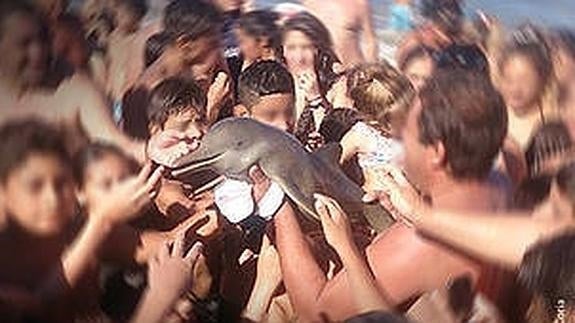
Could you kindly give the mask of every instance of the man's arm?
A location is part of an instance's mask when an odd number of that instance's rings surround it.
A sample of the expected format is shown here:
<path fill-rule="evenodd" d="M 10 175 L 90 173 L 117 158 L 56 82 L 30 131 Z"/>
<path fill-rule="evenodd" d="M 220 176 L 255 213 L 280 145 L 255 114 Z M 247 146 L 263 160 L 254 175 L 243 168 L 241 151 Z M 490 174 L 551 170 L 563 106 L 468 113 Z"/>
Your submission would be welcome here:
<path fill-rule="evenodd" d="M 275 217 L 276 239 L 285 286 L 295 310 L 304 321 L 319 321 L 322 315 L 326 315 L 331 320 L 343 320 L 359 313 L 360 310 L 353 301 L 350 291 L 350 284 L 345 269 L 335 275 L 333 279 L 328 280 L 316 262 L 307 244 L 293 212 L 289 206 L 284 205 Z M 379 237 L 367 250 L 368 262 L 377 282 L 377 286 L 390 306 L 394 306 L 427 289 L 443 285 L 451 276 L 465 273 L 465 263 L 458 258 L 443 254 L 439 255 L 448 259 L 438 265 L 436 249 L 431 247 L 408 228 L 403 228 Z M 436 270 L 422 271 L 422 268 L 433 268 Z"/>
<path fill-rule="evenodd" d="M 379 49 L 376 32 L 373 26 L 373 22 L 372 11 L 369 2 L 366 0 L 362 0 L 361 5 L 363 9 L 361 14 L 362 20 L 362 46 L 364 54 L 366 61 L 371 62 L 376 62 L 378 59 L 378 53 Z"/>
<path fill-rule="evenodd" d="M 112 117 L 110 109 L 107 107 L 102 93 L 98 91 L 92 82 L 84 77 L 80 76 L 74 76 L 69 85 L 65 90 L 67 95 L 77 100 L 74 105 L 78 110 L 79 122 L 83 129 L 92 140 L 101 140 L 113 143 L 138 161 L 142 163 L 146 160 L 144 143 L 135 141 L 123 133 L 115 124 Z"/>
<path fill-rule="evenodd" d="M 451 245 L 461 249 L 469 253 L 490 261 L 496 262 L 509 268 L 515 268 L 519 266 L 526 251 L 535 243 L 541 239 L 552 235 L 573 225 L 572 221 L 565 221 L 553 219 L 535 219 L 528 215 L 513 215 L 461 214 L 437 209 L 427 216 L 423 216 L 416 223 L 417 228 Z"/>
<path fill-rule="evenodd" d="M 527 213 L 513 213 L 509 212 L 496 214 L 492 212 L 468 212 L 443 210 L 430 208 L 413 189 L 407 181 L 399 171 L 391 169 L 390 174 L 382 179 L 386 187 L 386 192 L 377 194 L 370 194 L 363 200 L 369 200 L 377 196 L 382 204 L 395 212 L 397 216 L 403 218 L 414 225 L 419 230 L 439 240 L 474 256 L 503 265 L 512 269 L 519 266 L 525 252 L 540 239 L 552 236 L 559 232 L 575 226 L 570 210 L 560 210 L 558 205 L 549 204 L 544 207 L 553 207 L 557 216 L 553 218 L 533 216 Z"/>

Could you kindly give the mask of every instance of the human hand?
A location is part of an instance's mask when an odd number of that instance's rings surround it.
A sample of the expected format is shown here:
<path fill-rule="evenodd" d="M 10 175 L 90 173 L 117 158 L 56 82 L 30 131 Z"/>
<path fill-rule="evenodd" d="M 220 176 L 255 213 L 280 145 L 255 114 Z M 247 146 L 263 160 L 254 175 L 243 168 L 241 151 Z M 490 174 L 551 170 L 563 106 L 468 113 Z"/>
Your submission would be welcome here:
<path fill-rule="evenodd" d="M 149 266 L 148 277 L 149 291 L 167 303 L 172 304 L 178 299 L 192 281 L 192 275 L 203 246 L 200 242 L 196 242 L 189 251 L 185 254 L 185 230 L 178 235 L 174 243 L 170 252 L 168 245 L 166 244 L 161 248 L 157 257 L 151 259 L 148 265 Z"/>
<path fill-rule="evenodd" d="M 149 162 L 142 169 L 138 175 L 127 179 L 114 186 L 110 191 L 105 194 L 100 203 L 96 204 L 94 210 L 91 215 L 97 218 L 105 220 L 112 225 L 123 223 L 130 220 L 138 214 L 138 212 L 156 196 L 161 182 L 162 174 L 164 170 L 163 166 L 158 167 L 152 173 L 152 166 Z"/>
<path fill-rule="evenodd" d="M 259 166 L 255 165 L 248 170 L 248 175 L 253 183 L 252 192 L 253 198 L 258 203 L 265 194 L 269 188 L 271 184 L 271 180 L 265 175 Z"/>
<path fill-rule="evenodd" d="M 210 86 L 207 92 L 207 115 L 209 120 L 214 120 L 218 113 L 217 109 L 220 105 L 230 93 L 231 89 L 230 80 L 229 76 L 223 72 L 218 72 L 214 80 Z"/>
<path fill-rule="evenodd" d="M 363 201 L 367 203 L 378 201 L 383 207 L 387 209 L 396 220 L 402 220 L 407 222 L 407 224 L 412 225 L 418 221 L 420 216 L 426 212 L 427 206 L 423 199 L 411 184 L 405 177 L 401 170 L 392 166 L 379 170 L 378 183 L 383 189 L 377 191 L 369 192 L 363 197 Z"/>
<path fill-rule="evenodd" d="M 314 206 L 320 217 L 323 231 L 327 242 L 340 254 L 349 252 L 350 249 L 354 247 L 351 228 L 347 216 L 336 201 L 326 196 L 318 194 L 314 194 L 315 202 Z"/>

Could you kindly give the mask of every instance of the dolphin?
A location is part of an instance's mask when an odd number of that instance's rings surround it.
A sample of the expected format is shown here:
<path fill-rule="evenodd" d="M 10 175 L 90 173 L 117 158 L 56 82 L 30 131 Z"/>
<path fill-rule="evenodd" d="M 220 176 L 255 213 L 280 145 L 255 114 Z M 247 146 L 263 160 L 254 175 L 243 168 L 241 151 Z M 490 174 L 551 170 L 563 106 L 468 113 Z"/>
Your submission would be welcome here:
<path fill-rule="evenodd" d="M 182 179 L 191 173 L 208 169 L 232 179 L 250 181 L 248 171 L 251 166 L 258 165 L 266 176 L 279 185 L 287 196 L 291 199 L 304 214 L 316 220 L 320 219 L 314 207 L 313 193 L 321 193 L 331 197 L 338 201 L 344 210 L 353 220 L 366 221 L 377 233 L 392 225 L 393 220 L 389 213 L 378 204 L 366 204 L 362 202 L 364 191 L 344 174 L 339 165 L 341 150 L 340 144 L 329 144 L 314 153 L 307 152 L 296 138 L 283 131 L 248 118 L 227 118 L 213 125 L 202 139 L 198 149 L 182 157 L 171 170 L 171 177 Z"/>

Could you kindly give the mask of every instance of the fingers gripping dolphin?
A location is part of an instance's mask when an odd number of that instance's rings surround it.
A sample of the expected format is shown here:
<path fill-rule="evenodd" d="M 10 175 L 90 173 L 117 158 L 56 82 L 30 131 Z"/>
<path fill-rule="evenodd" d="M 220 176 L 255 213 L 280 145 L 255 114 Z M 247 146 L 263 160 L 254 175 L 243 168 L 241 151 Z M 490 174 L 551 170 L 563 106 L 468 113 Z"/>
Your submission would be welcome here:
<path fill-rule="evenodd" d="M 337 200 L 349 215 L 365 217 L 369 225 L 378 232 L 384 230 L 394 222 L 388 212 L 378 204 L 369 205 L 362 202 L 363 190 L 343 173 L 338 164 L 341 151 L 339 144 L 328 145 L 316 153 L 309 154 L 294 137 L 282 131 L 248 118 L 229 118 L 216 123 L 204 137 L 198 149 L 183 157 L 172 171 L 172 176 L 178 178 L 190 173 L 210 168 L 217 173 L 231 178 L 249 181 L 248 170 L 252 165 L 259 165 L 265 175 L 278 184 L 303 213 L 317 220 L 320 216 L 315 212 L 313 193 L 323 193 Z"/>

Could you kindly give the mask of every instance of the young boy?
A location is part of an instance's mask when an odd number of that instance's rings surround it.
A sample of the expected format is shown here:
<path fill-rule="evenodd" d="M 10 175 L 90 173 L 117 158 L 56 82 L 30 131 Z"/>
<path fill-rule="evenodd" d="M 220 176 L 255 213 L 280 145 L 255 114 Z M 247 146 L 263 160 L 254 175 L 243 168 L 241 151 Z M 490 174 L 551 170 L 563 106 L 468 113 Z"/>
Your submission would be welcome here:
<path fill-rule="evenodd" d="M 240 76 L 238 86 L 238 92 L 240 104 L 234 108 L 234 115 L 237 117 L 242 116 L 249 117 L 261 122 L 291 133 L 293 130 L 295 115 L 295 97 L 294 82 L 292 77 L 288 70 L 280 63 L 275 61 L 259 61 L 249 66 Z"/>
<path fill-rule="evenodd" d="M 293 129 L 295 114 L 295 96 L 293 79 L 288 70 L 276 61 L 260 61 L 252 64 L 239 76 L 238 91 L 240 104 L 234 107 L 234 117 L 248 117 L 290 133 Z M 284 196 L 282 190 L 273 182 L 256 202 L 251 191 L 256 191 L 251 183 L 227 179 L 215 189 L 215 201 L 221 213 L 232 223 L 238 223 L 243 226 L 247 226 L 248 230 L 254 226 L 253 222 L 256 218 L 258 221 L 270 219 L 277 210 Z"/>
<path fill-rule="evenodd" d="M 94 309 L 95 302 L 92 269 L 97 253 L 113 228 L 133 218 L 155 193 L 155 188 L 161 176 L 162 168 L 157 169 L 150 177 L 150 167 L 146 167 L 137 178 L 131 178 L 119 184 L 107 194 L 103 195 L 101 200 L 81 229 L 75 219 L 76 203 L 71 165 L 62 134 L 49 126 L 35 121 L 21 121 L 7 124 L 0 129 L 0 214 L 2 218 L 0 226 L 0 244 L 4 247 L 0 251 L 0 304 L 2 309 L 1 318 L 14 317 L 19 321 L 26 318 L 39 318 L 43 320 L 68 321 L 79 313 L 85 313 Z M 82 300 L 76 303 L 73 299 Z"/>

